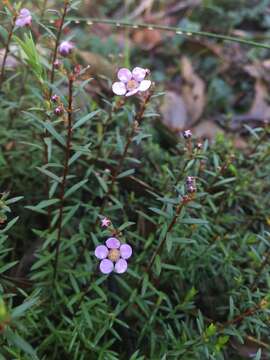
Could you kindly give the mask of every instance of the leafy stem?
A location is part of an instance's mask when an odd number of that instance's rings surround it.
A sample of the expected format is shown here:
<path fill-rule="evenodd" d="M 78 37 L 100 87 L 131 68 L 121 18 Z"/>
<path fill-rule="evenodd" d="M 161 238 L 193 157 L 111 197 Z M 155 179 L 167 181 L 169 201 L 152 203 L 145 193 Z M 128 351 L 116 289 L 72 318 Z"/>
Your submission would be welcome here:
<path fill-rule="evenodd" d="M 13 17 L 12 22 L 8 35 L 7 41 L 5 47 L 4 54 L 1 67 L 0 80 L 0 88 L 1 88 L 4 78 L 5 67 L 7 59 L 9 53 L 9 49 L 15 26 L 17 16 L 16 12 L 15 15 Z"/>
<path fill-rule="evenodd" d="M 174 227 L 177 221 L 177 220 L 181 213 L 183 208 L 192 200 L 194 195 L 192 194 L 187 195 L 189 196 L 184 196 L 179 203 L 176 208 L 175 213 L 171 221 L 168 226 L 168 227 L 164 236 L 160 241 L 155 250 L 145 271 L 148 275 L 150 279 L 151 273 L 153 265 L 157 256 L 162 252 L 163 248 L 166 243 L 168 236 Z M 141 277 L 139 284 L 139 289 L 141 286 L 143 281 L 143 277 Z"/>
<path fill-rule="evenodd" d="M 148 103 L 149 103 L 152 94 L 153 93 L 149 92 L 144 99 L 140 108 L 133 121 L 131 130 L 130 131 L 127 135 L 124 150 L 120 158 L 117 166 L 113 172 L 110 184 L 108 188 L 108 190 L 103 199 L 103 202 L 101 207 L 99 213 L 102 214 L 106 206 L 108 200 L 111 194 L 112 194 L 113 188 L 118 176 L 120 173 L 123 167 L 124 162 L 126 158 L 131 144 L 134 136 L 135 136 L 137 130 L 141 123 Z M 98 219 L 96 220 L 96 224 L 97 226 Z"/>
<path fill-rule="evenodd" d="M 73 90 L 74 76 L 72 73 L 69 77 L 69 85 L 68 106 L 67 111 L 68 115 L 67 120 L 68 120 L 67 129 L 67 134 L 66 149 L 64 166 L 61 184 L 60 197 L 59 195 L 60 203 L 59 210 L 58 227 L 56 245 L 56 252 L 54 266 L 54 272 L 53 277 L 55 281 L 57 276 L 57 272 L 59 257 L 61 238 L 63 226 L 62 225 L 63 221 L 64 201 L 65 189 L 67 180 L 67 176 L 69 171 L 69 161 L 71 149 L 72 135 L 72 124 L 73 110 L 72 106 L 73 100 Z"/>

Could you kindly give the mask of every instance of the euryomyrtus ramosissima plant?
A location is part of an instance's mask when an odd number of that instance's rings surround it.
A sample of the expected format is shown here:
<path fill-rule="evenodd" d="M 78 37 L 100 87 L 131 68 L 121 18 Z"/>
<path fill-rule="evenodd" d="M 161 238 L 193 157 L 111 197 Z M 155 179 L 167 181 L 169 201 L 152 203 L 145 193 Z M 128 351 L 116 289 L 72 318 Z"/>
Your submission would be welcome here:
<path fill-rule="evenodd" d="M 56 72 L 51 94 L 45 98 L 52 101 L 44 110 L 44 95 L 29 66 L 24 66 L 26 57 L 23 57 L 15 77 L 5 77 L 6 94 L 0 98 L 0 139 L 1 192 L 7 188 L 24 195 L 23 206 L 14 209 L 20 218 L 15 228 L 8 228 L 11 219 L 6 198 L 0 206 L 0 291 L 4 291 L 6 309 L 0 308 L 0 354 L 5 359 L 49 359 L 56 360 L 60 357 L 77 360 L 99 359 L 161 359 L 165 356 L 173 359 L 212 360 L 238 360 L 239 356 L 232 355 L 231 340 L 238 339 L 253 341 L 256 346 L 248 353 L 253 358 L 260 347 L 264 353 L 269 338 L 267 288 L 269 268 L 268 248 L 270 215 L 268 210 L 269 144 L 259 136 L 268 133 L 261 128 L 251 142 L 250 157 L 236 152 L 235 163 L 226 163 L 233 146 L 227 138 L 218 138 L 213 144 L 197 143 L 190 132 L 179 138 L 179 144 L 165 148 L 157 138 L 152 115 L 158 112 L 154 97 L 146 111 L 147 121 L 140 121 L 139 133 L 127 127 L 127 119 L 134 122 L 144 103 L 125 101 L 125 96 L 138 95 L 151 85 L 146 78 L 148 71 L 142 68 L 120 72 L 116 93 L 122 96 L 118 110 L 109 110 L 111 95 L 97 117 L 88 118 L 99 106 L 79 80 L 69 87 L 67 76 L 76 58 L 66 58 L 55 64 L 62 71 Z M 37 50 L 55 42 L 55 38 L 49 39 L 52 30 L 56 35 L 60 28 L 48 23 L 51 12 L 45 13 L 47 33 L 42 26 L 33 37 L 37 44 Z M 59 194 L 61 190 L 63 230 L 60 237 L 58 276 L 54 282 L 52 272 L 56 229 L 59 225 Z M 132 246 L 125 244 L 120 231 L 110 231 L 111 219 L 103 218 L 100 231 L 94 222 L 103 213 L 109 214 L 113 221 L 124 226 L 126 239 Z M 105 243 L 96 247 L 95 253 L 100 261 L 100 270 L 110 276 L 96 275 L 97 259 L 89 254 L 104 233 Z M 121 275 L 127 268 L 127 261 L 136 245 L 136 259 L 129 268 L 129 274 Z M 76 104 L 81 95 L 86 100 L 85 111 Z M 47 226 L 47 206 L 51 206 L 51 226 Z M 102 131 L 105 139 L 102 143 L 102 151 L 96 150 Z M 17 323 L 2 322 L 7 312 Z M 21 289 L 21 279 L 30 279 L 30 286 Z M 53 60 L 45 53 L 41 66 Z M 108 201 L 103 212 L 100 205 L 105 196 Z M 76 38 L 71 25 L 67 38 Z M 33 307 L 32 295 L 38 292 L 38 300 Z M 88 41 L 89 33 L 83 30 L 80 34 Z M 185 205 L 182 210 L 178 195 L 184 198 Z M 41 244 L 39 248 L 30 249 L 34 241 Z M 24 262 L 25 258 L 34 259 L 30 266 Z M 82 257 L 78 258 L 78 251 L 86 247 Z M 52 15 L 61 17 L 63 9 L 59 7 L 59 12 Z M 47 150 L 44 154 L 40 150 L 44 142 Z M 44 179 L 48 179 L 48 193 L 45 189 Z M 49 75 L 42 82 L 47 86 Z M 51 71 L 47 66 L 44 70 L 50 75 Z M 68 92 L 72 93 L 70 107 Z M 108 118 L 109 125 L 102 127 Z M 19 79 L 24 79 L 22 89 Z M 25 317 L 20 316 L 25 308 Z M 109 192 L 113 176 L 114 183 Z"/>
<path fill-rule="evenodd" d="M 113 83 L 112 88 L 113 92 L 117 95 L 124 95 L 128 97 L 134 95 L 139 92 L 144 92 L 149 89 L 151 85 L 151 81 L 144 78 L 149 74 L 149 70 L 140 67 L 136 67 L 131 71 L 126 68 L 122 68 L 118 71 L 117 76 L 120 81 Z"/>

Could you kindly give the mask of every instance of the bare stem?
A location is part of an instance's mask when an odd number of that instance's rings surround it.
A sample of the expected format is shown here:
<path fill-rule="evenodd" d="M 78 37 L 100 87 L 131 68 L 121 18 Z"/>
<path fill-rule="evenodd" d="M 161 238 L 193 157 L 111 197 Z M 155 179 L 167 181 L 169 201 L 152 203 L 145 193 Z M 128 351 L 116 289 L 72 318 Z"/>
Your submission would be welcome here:
<path fill-rule="evenodd" d="M 60 194 L 59 198 L 60 200 L 59 215 L 58 224 L 58 228 L 56 244 L 56 253 L 54 267 L 54 281 L 57 276 L 57 272 L 60 246 L 62 231 L 63 226 L 62 225 L 63 220 L 64 202 L 65 189 L 67 180 L 67 176 L 69 171 L 69 161 L 71 149 L 72 133 L 72 119 L 73 111 L 72 107 L 73 97 L 73 89 L 74 77 L 72 73 L 69 78 L 69 87 L 68 104 L 68 108 L 67 110 L 68 114 L 67 137 L 66 148 L 64 168 L 62 178 Z"/>
<path fill-rule="evenodd" d="M 55 63 L 57 56 L 58 49 L 63 28 L 64 23 L 68 8 L 69 2 L 69 0 L 65 0 L 64 5 L 64 7 L 62 15 L 58 29 L 57 33 L 56 38 L 55 46 L 53 51 L 51 69 L 50 82 L 51 86 L 54 82 L 55 76 L 55 72 L 56 66 L 55 68 Z M 49 98 L 51 97 L 52 93 L 52 88 L 50 88 L 49 94 Z"/>

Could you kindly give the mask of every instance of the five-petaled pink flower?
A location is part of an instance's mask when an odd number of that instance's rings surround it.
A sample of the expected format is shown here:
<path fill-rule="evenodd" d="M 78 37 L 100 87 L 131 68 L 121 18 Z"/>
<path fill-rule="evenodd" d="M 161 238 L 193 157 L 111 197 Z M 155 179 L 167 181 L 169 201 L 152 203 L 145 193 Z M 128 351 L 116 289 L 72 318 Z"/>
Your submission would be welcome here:
<path fill-rule="evenodd" d="M 100 245 L 96 247 L 95 252 L 95 256 L 99 259 L 101 259 L 100 265 L 99 267 L 101 272 L 105 274 L 109 274 L 113 271 L 120 274 L 126 272 L 128 265 L 126 260 L 131 257 L 132 253 L 132 249 L 130 245 L 126 244 L 121 244 L 119 240 L 115 237 L 111 237 L 106 240 L 106 245 Z"/>
<path fill-rule="evenodd" d="M 29 10 L 25 8 L 22 8 L 16 20 L 15 24 L 19 27 L 30 26 L 32 22 L 32 18 L 31 14 Z"/>
<path fill-rule="evenodd" d="M 111 220 L 106 217 L 104 217 L 101 221 L 101 227 L 109 227 L 111 224 Z"/>
<path fill-rule="evenodd" d="M 64 41 L 59 45 L 59 49 L 58 49 L 60 54 L 64 57 L 69 56 L 72 51 L 74 47 L 74 44 L 69 41 Z"/>
<path fill-rule="evenodd" d="M 131 96 L 139 92 L 143 92 L 149 89 L 151 85 L 151 80 L 145 80 L 146 75 L 149 73 L 149 70 L 140 67 L 136 67 L 131 71 L 126 68 L 121 68 L 118 72 L 117 76 L 120 81 L 113 83 L 112 88 L 113 92 L 117 95 Z"/>

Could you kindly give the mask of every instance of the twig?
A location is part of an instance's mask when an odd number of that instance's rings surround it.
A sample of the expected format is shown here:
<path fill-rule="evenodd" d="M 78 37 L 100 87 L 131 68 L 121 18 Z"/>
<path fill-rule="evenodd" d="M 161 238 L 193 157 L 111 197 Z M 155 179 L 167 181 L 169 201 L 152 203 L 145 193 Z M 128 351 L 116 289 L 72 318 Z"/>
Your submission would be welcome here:
<path fill-rule="evenodd" d="M 64 207 L 64 199 L 66 183 L 68 173 L 69 169 L 69 161 L 71 148 L 72 134 L 72 120 L 73 110 L 72 106 L 73 98 L 73 90 L 74 76 L 72 73 L 69 77 L 69 84 L 68 107 L 67 111 L 68 113 L 68 121 L 66 150 L 64 167 L 61 185 L 60 198 L 59 196 L 60 201 L 58 227 L 56 246 L 56 253 L 54 267 L 54 273 L 53 278 L 56 279 L 57 273 L 59 254 L 61 238 L 62 230 L 63 213 Z"/>
<path fill-rule="evenodd" d="M 78 22 L 76 23 L 85 22 L 90 25 L 93 23 L 109 24 L 113 25 L 117 27 L 122 27 L 139 28 L 151 30 L 155 29 L 163 31 L 175 32 L 177 34 L 182 35 L 193 36 L 191 35 L 212 38 L 225 41 L 241 43 L 247 45 L 254 47 L 270 49 L 270 45 L 263 43 L 258 43 L 252 39 L 248 39 L 232 36 L 225 35 L 202 31 L 196 31 L 192 29 L 188 29 L 177 27 L 159 25 L 155 24 L 137 23 L 125 21 L 108 19 L 94 18 L 88 18 L 70 17 L 68 20 Z"/>

